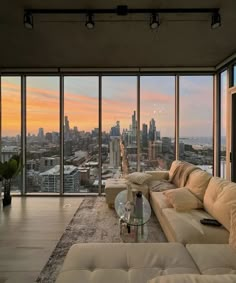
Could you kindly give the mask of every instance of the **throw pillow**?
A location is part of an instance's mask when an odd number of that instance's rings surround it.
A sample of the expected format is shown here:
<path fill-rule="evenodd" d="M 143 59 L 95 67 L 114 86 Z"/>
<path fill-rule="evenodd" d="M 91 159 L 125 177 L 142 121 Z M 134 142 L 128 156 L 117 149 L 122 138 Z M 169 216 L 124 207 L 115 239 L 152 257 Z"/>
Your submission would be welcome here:
<path fill-rule="evenodd" d="M 198 209 L 203 207 L 203 203 L 196 197 L 190 192 L 188 188 L 182 187 L 184 188 L 180 188 L 168 190 L 162 193 L 167 197 L 167 199 L 172 205 L 175 209 L 177 211 L 186 211 L 194 209 Z"/>
<path fill-rule="evenodd" d="M 232 205 L 231 210 L 231 219 L 230 232 L 229 243 L 232 248 L 236 250 L 236 205 L 234 205 L 236 204 Z"/>
<path fill-rule="evenodd" d="M 195 170 L 191 173 L 190 174 L 187 182 L 186 185 L 193 194 L 202 201 L 203 201 L 204 195 L 210 180 L 213 177 L 210 174 L 200 169 L 196 170 Z"/>
<path fill-rule="evenodd" d="M 148 181 L 152 176 L 149 174 L 141 172 L 136 172 L 132 173 L 126 176 L 126 179 L 130 182 L 141 185 Z"/>
<path fill-rule="evenodd" d="M 160 192 L 172 189 L 175 189 L 176 187 L 175 185 L 166 180 L 154 180 L 149 182 L 149 187 L 151 191 L 156 192 Z"/>

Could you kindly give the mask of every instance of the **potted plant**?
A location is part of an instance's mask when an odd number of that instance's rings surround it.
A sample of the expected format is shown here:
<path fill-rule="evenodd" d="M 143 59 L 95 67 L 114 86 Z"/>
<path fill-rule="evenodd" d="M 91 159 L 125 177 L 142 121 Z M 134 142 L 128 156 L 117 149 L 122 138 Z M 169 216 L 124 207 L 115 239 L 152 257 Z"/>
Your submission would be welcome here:
<path fill-rule="evenodd" d="M 5 163 L 0 162 L 0 178 L 3 184 L 4 190 L 3 206 L 6 206 L 11 204 L 11 193 L 10 195 L 11 189 L 12 179 L 18 175 L 21 169 L 21 161 L 20 155 L 13 155 L 8 161 L 4 162 Z"/>

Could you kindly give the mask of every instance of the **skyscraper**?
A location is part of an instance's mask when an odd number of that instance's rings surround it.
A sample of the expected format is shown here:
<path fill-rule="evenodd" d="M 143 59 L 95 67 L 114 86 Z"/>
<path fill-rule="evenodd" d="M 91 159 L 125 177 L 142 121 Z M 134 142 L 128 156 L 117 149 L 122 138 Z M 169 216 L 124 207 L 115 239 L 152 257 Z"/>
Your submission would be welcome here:
<path fill-rule="evenodd" d="M 132 120 L 131 131 L 131 142 L 132 144 L 136 144 L 136 139 L 137 123 L 136 116 L 136 112 L 135 110 L 132 116 Z"/>
<path fill-rule="evenodd" d="M 120 158 L 121 154 L 120 149 L 120 138 L 118 137 L 111 137 L 110 146 L 110 166 L 114 168 L 118 168 L 120 165 Z"/>
<path fill-rule="evenodd" d="M 64 136 L 65 140 L 71 139 L 70 138 L 70 129 L 68 116 L 65 116 L 65 120 L 64 131 Z"/>
<path fill-rule="evenodd" d="M 43 128 L 39 128 L 38 133 L 38 137 L 40 141 L 43 141 L 44 139 L 44 129 Z"/>
<path fill-rule="evenodd" d="M 152 160 L 156 160 L 158 156 L 158 155 L 162 153 L 162 141 L 158 141 L 160 140 L 156 141 L 149 141 L 148 156 L 148 157 L 150 161 Z"/>
<path fill-rule="evenodd" d="M 147 148 L 148 146 L 148 125 L 144 123 L 142 126 L 142 146 L 143 148 Z"/>
<path fill-rule="evenodd" d="M 162 140 L 162 149 L 163 153 L 167 153 L 171 151 L 171 138 L 167 137 L 163 137 Z"/>
<path fill-rule="evenodd" d="M 121 122 L 117 121 L 115 126 L 111 127 L 110 134 L 110 136 L 120 136 L 120 123 Z"/>
<path fill-rule="evenodd" d="M 150 122 L 149 129 L 149 141 L 155 141 L 156 137 L 156 129 L 155 120 L 152 118 Z"/>

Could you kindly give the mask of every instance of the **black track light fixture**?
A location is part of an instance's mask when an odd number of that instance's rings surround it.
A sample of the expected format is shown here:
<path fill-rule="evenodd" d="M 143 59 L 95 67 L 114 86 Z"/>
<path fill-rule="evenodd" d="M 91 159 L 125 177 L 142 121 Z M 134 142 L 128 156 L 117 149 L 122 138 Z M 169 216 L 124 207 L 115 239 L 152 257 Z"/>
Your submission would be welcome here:
<path fill-rule="evenodd" d="M 150 19 L 150 28 L 153 29 L 153 30 L 158 28 L 160 24 L 159 19 L 159 15 L 155 13 L 152 13 Z"/>
<path fill-rule="evenodd" d="M 86 21 L 85 26 L 89 29 L 91 30 L 92 29 L 96 26 L 95 25 L 93 18 L 93 14 L 87 14 L 86 17 Z"/>
<path fill-rule="evenodd" d="M 25 12 L 24 15 L 24 24 L 25 28 L 29 29 L 33 29 L 33 17 L 32 13 L 28 12 Z"/>
<path fill-rule="evenodd" d="M 77 9 L 24 9 L 24 23 L 25 27 L 29 29 L 33 29 L 33 17 L 35 14 L 56 15 L 68 15 L 81 14 L 85 15 L 86 19 L 85 24 L 86 28 L 90 29 L 94 29 L 95 25 L 94 18 L 96 14 L 103 15 L 101 14 L 107 15 L 111 14 L 116 15 L 120 18 L 121 16 L 124 17 L 131 14 L 146 14 L 150 16 L 150 21 L 149 25 L 152 30 L 158 29 L 160 23 L 160 19 L 159 15 L 164 14 L 211 14 L 211 28 L 213 29 L 217 28 L 221 26 L 221 17 L 219 13 L 219 8 L 130 8 L 126 5 L 119 5 L 114 8 L 103 8 L 83 9 L 85 8 Z"/>
<path fill-rule="evenodd" d="M 216 12 L 212 14 L 212 18 L 211 27 L 213 29 L 215 29 L 221 26 L 221 17 L 219 13 L 217 12 Z"/>

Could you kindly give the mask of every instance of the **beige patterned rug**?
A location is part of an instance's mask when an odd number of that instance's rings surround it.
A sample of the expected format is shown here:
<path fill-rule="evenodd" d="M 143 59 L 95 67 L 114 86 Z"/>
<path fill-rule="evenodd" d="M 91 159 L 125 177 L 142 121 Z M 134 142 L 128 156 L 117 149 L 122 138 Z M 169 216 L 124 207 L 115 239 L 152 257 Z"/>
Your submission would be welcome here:
<path fill-rule="evenodd" d="M 114 209 L 109 209 L 105 201 L 105 197 L 86 197 L 82 202 L 61 237 L 61 238 L 56 246 L 49 259 L 36 281 L 37 282 L 50 283 L 54 283 L 59 272 L 69 248 L 74 244 L 78 242 L 82 243 L 95 242 L 105 242 L 109 243 L 114 242 L 121 242 L 119 231 L 119 223 L 117 215 Z M 148 234 L 145 242 L 165 242 L 167 241 L 158 221 L 153 212 L 147 224 Z"/>

